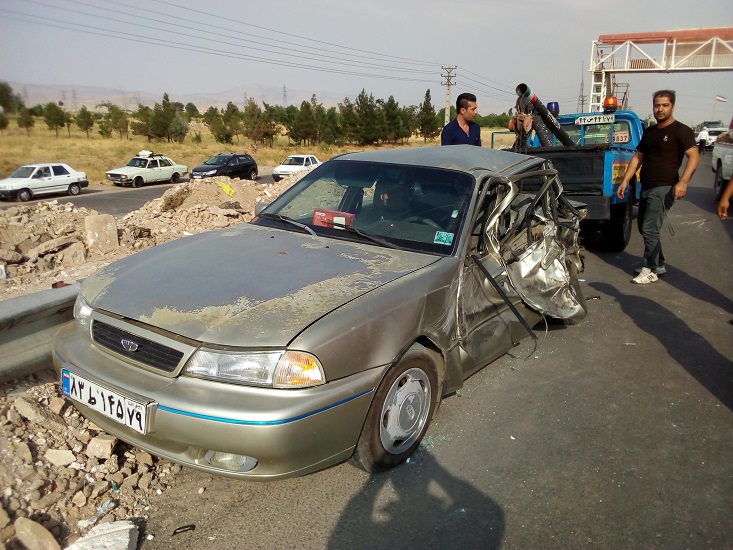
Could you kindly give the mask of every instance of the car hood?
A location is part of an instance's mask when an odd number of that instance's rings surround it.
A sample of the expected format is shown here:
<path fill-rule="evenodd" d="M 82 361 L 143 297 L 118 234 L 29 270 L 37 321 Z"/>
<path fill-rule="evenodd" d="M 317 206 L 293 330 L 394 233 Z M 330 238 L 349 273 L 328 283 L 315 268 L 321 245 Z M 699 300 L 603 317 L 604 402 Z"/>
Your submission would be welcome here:
<path fill-rule="evenodd" d="M 225 166 L 224 164 L 209 165 L 203 164 L 197 166 L 190 171 L 193 172 L 206 172 L 212 170 L 218 170 Z"/>
<path fill-rule="evenodd" d="M 298 165 L 278 165 L 274 170 L 274 172 L 282 173 L 286 173 L 299 171 L 311 168 L 310 166 Z"/>
<path fill-rule="evenodd" d="M 9 177 L 9 178 L 0 179 L 0 185 L 7 184 L 11 184 L 16 185 L 20 184 L 24 182 L 28 182 L 29 183 L 33 181 L 29 178 L 13 178 Z"/>
<path fill-rule="evenodd" d="M 372 290 L 437 261 L 439 257 L 245 224 L 177 240 L 135 254 L 106 267 L 85 280 L 81 292 L 90 306 L 199 341 L 222 346 L 285 346 L 304 329 L 334 309 Z"/>
<path fill-rule="evenodd" d="M 110 170 L 105 173 L 110 174 L 122 174 L 129 175 L 134 173 L 138 173 L 146 169 L 135 167 L 129 166 L 125 166 L 116 169 Z"/>

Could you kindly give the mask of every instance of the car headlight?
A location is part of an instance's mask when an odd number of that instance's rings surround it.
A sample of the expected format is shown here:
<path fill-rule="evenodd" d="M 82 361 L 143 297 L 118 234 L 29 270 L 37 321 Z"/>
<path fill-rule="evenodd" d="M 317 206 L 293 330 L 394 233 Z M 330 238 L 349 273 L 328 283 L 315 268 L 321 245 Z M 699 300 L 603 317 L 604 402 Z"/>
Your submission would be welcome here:
<path fill-rule="evenodd" d="M 10 189 L 10 185 L 0 185 L 0 190 L 6 190 Z"/>
<path fill-rule="evenodd" d="M 194 353 L 187 363 L 183 373 L 190 376 L 230 382 L 244 384 L 278 388 L 305 388 L 325 383 L 325 375 L 319 360 L 309 353 L 296 351 L 248 352 L 229 352 L 207 349 L 200 349 Z"/>
<path fill-rule="evenodd" d="M 203 176 L 213 176 L 215 175 L 217 171 L 216 169 L 212 169 L 202 173 Z"/>
<path fill-rule="evenodd" d="M 92 310 L 90 306 L 85 301 L 81 293 L 79 293 L 74 304 L 73 315 L 74 317 L 87 332 L 90 330 Z"/>

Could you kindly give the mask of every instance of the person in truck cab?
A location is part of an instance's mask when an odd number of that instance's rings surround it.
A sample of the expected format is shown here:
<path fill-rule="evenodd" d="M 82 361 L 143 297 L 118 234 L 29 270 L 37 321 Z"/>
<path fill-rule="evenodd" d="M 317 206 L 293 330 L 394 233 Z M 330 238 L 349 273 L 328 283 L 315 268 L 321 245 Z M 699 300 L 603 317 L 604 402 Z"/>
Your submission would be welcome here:
<path fill-rule="evenodd" d="M 457 117 L 445 125 L 441 133 L 441 145 L 452 145 L 465 144 L 481 146 L 481 140 L 480 127 L 477 122 L 472 122 L 477 113 L 477 104 L 476 95 L 469 93 L 463 93 L 458 96 L 456 103 Z"/>
<path fill-rule="evenodd" d="M 676 94 L 671 90 L 660 90 L 653 94 L 653 113 L 657 123 L 648 127 L 644 132 L 634 155 L 629 163 L 617 192 L 618 198 L 623 198 L 627 185 L 641 165 L 640 177 L 642 186 L 637 218 L 638 226 L 644 242 L 643 265 L 637 276 L 632 279 L 632 283 L 643 284 L 653 283 L 658 280 L 658 275 L 666 272 L 660 237 L 660 231 L 666 211 L 672 207 L 675 201 L 682 199 L 685 195 L 688 184 L 699 163 L 699 154 L 696 146 L 695 135 L 691 128 L 675 120 L 673 116 Z M 683 156 L 687 156 L 687 162 L 681 177 L 679 171 Z"/>

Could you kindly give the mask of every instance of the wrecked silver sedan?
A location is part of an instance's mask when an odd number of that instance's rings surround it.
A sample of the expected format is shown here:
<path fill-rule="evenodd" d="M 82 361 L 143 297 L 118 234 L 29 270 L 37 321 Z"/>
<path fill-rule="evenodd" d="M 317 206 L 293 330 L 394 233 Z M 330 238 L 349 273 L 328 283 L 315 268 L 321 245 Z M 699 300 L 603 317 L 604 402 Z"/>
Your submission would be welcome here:
<path fill-rule="evenodd" d="M 251 223 L 188 237 L 140 252 L 106 267 L 84 281 L 75 306 L 75 321 L 55 335 L 53 356 L 64 392 L 89 419 L 120 439 L 181 464 L 236 478 L 273 479 L 305 474 L 348 459 L 370 473 L 403 463 L 416 450 L 442 398 L 461 388 L 465 379 L 535 332 L 531 328 L 546 316 L 574 322 L 586 315 L 576 276 L 581 266 L 577 244 L 580 213 L 563 198 L 556 172 L 541 158 L 469 146 L 451 146 L 364 152 L 342 155 L 315 169 L 260 212 Z M 541 192 L 530 196 L 520 191 L 528 177 Z"/>

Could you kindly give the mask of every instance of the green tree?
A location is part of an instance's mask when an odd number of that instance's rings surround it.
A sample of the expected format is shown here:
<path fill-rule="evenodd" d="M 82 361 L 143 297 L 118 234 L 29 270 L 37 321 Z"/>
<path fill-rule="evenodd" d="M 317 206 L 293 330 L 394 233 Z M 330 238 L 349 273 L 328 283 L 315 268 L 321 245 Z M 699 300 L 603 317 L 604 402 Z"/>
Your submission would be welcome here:
<path fill-rule="evenodd" d="M 340 116 L 336 108 L 337 107 L 330 107 L 325 113 L 323 122 L 321 126 L 321 140 L 328 145 L 340 144 L 343 142 L 342 133 L 340 122 Z"/>
<path fill-rule="evenodd" d="M 106 117 L 99 120 L 98 127 L 98 133 L 104 138 L 111 138 L 113 131 L 110 124 L 109 118 Z"/>
<path fill-rule="evenodd" d="M 107 112 L 99 124 L 99 134 L 106 138 L 111 137 L 113 132 L 118 132 L 120 139 L 127 137 L 129 129 L 129 117 L 125 110 L 109 101 L 104 101 L 96 106 L 106 108 Z"/>
<path fill-rule="evenodd" d="M 343 102 L 338 104 L 338 108 L 341 120 L 341 126 L 342 138 L 348 143 L 356 143 L 358 132 L 358 116 L 356 112 L 354 104 L 346 97 Z"/>
<path fill-rule="evenodd" d="M 2 107 L 7 114 L 17 114 L 24 105 L 22 98 L 19 94 L 14 93 L 12 87 L 6 82 L 0 82 L 0 107 Z"/>
<path fill-rule="evenodd" d="M 233 136 L 224 123 L 220 111 L 212 106 L 207 109 L 203 116 L 204 121 L 212 135 L 217 143 L 229 144 L 233 143 Z"/>
<path fill-rule="evenodd" d="M 363 89 L 355 101 L 355 108 L 358 123 L 357 130 L 357 142 L 361 145 L 371 145 L 377 143 L 380 137 L 379 119 L 377 105 L 372 94 L 367 95 L 366 91 Z"/>
<path fill-rule="evenodd" d="M 189 130 L 187 121 L 185 119 L 185 114 L 181 111 L 175 113 L 175 115 L 171 123 L 169 130 L 169 134 L 174 141 L 182 144 Z"/>
<path fill-rule="evenodd" d="M 9 118 L 3 113 L 4 114 L 0 114 L 0 133 L 2 132 L 8 127 L 9 123 Z"/>
<path fill-rule="evenodd" d="M 67 129 L 68 137 L 71 137 L 70 132 L 70 130 L 74 122 L 74 116 L 69 112 L 65 112 L 65 125 Z"/>
<path fill-rule="evenodd" d="M 154 113 L 151 107 L 139 104 L 137 110 L 131 114 L 133 119 L 130 124 L 130 127 L 133 135 L 137 135 L 146 136 L 150 143 L 152 140 L 152 136 L 151 125 Z"/>
<path fill-rule="evenodd" d="M 80 130 L 86 133 L 86 134 L 89 139 L 89 132 L 94 125 L 94 119 L 92 115 L 86 106 L 82 106 L 77 114 L 75 118 L 76 123 Z"/>
<path fill-rule="evenodd" d="M 317 133 L 317 125 L 314 111 L 311 103 L 307 101 L 303 101 L 301 105 L 291 133 L 291 137 L 296 143 L 309 145 L 313 143 Z"/>
<path fill-rule="evenodd" d="M 19 115 L 17 121 L 18 127 L 26 130 L 27 135 L 30 136 L 30 130 L 35 124 L 35 119 L 29 110 L 22 106 L 19 111 Z"/>
<path fill-rule="evenodd" d="M 47 125 L 50 130 L 55 130 L 56 136 L 58 139 L 58 131 L 66 125 L 66 113 L 59 105 L 54 102 L 48 102 L 44 108 L 44 119 Z"/>
<path fill-rule="evenodd" d="M 397 138 L 405 142 L 416 132 L 418 126 L 417 119 L 418 107 L 414 106 L 407 106 L 400 109 L 400 115 L 401 123 Z"/>
<path fill-rule="evenodd" d="M 239 140 L 239 136 L 243 131 L 243 127 L 242 114 L 237 105 L 230 101 L 222 112 L 222 120 L 228 131 Z"/>
<path fill-rule="evenodd" d="M 395 100 L 393 96 L 389 96 L 388 100 L 384 105 L 384 112 L 386 131 L 386 140 L 392 143 L 396 143 L 401 136 L 401 127 L 403 122 L 399 105 Z"/>
<path fill-rule="evenodd" d="M 196 106 L 191 102 L 190 102 L 185 105 L 185 111 L 189 119 L 190 120 L 191 120 L 200 116 L 200 114 Z"/>
<path fill-rule="evenodd" d="M 418 127 L 419 135 L 426 141 L 435 138 L 440 134 L 441 128 L 440 122 L 437 120 L 435 109 L 432 104 L 430 90 L 428 88 L 425 94 L 424 101 L 420 104 L 418 114 Z"/>
<path fill-rule="evenodd" d="M 44 106 L 40 104 L 38 104 L 28 109 L 30 110 L 29 111 L 33 117 L 35 117 L 39 118 L 44 116 Z"/>
<path fill-rule="evenodd" d="M 150 124 L 150 133 L 153 138 L 162 140 L 165 139 L 170 142 L 172 138 L 170 132 L 170 128 L 176 112 L 174 107 L 171 103 L 168 94 L 164 93 L 162 102 L 160 104 L 156 103 L 153 109 L 153 113 Z"/>

